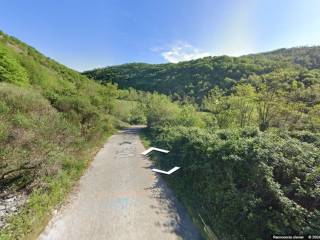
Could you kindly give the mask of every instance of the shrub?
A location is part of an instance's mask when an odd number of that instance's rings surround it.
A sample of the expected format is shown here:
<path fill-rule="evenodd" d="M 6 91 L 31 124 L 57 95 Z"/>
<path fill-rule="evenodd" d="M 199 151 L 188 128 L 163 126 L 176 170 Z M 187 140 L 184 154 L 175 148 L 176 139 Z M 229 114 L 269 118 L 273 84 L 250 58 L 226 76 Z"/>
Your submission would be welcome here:
<path fill-rule="evenodd" d="M 167 155 L 165 160 L 158 162 L 162 168 L 169 169 L 173 166 L 182 166 L 181 171 L 172 178 L 167 178 L 181 197 L 192 203 L 193 207 L 201 214 L 207 223 L 222 239 L 267 239 L 272 234 L 311 234 L 320 233 L 320 214 L 319 207 L 320 191 L 319 180 L 320 150 L 311 144 L 303 143 L 287 135 L 282 136 L 272 133 L 263 133 L 255 129 L 224 130 L 211 133 L 204 129 L 179 127 L 168 127 L 157 130 L 156 145 L 171 150 L 171 154 Z"/>
<path fill-rule="evenodd" d="M 0 141 L 2 155 L 1 160 L 2 167 L 0 171 L 2 189 L 7 187 L 12 188 L 12 182 L 19 188 L 31 182 L 37 183 L 43 173 L 42 168 L 50 169 L 48 154 L 70 146 L 72 139 L 75 135 L 72 132 L 72 128 L 70 128 L 55 109 L 50 106 L 49 102 L 44 99 L 41 95 L 29 90 L 27 90 L 7 84 L 0 84 L 0 105 L 5 106 L 6 113 L 0 115 L 2 120 L 0 130 L 1 134 Z M 18 181 L 13 181 L 15 179 Z"/>
<path fill-rule="evenodd" d="M 4 81 L 13 83 L 21 85 L 28 83 L 28 80 L 27 73 L 25 70 L 18 62 L 10 52 L 9 50 L 8 50 L 0 44 L 0 81 Z"/>

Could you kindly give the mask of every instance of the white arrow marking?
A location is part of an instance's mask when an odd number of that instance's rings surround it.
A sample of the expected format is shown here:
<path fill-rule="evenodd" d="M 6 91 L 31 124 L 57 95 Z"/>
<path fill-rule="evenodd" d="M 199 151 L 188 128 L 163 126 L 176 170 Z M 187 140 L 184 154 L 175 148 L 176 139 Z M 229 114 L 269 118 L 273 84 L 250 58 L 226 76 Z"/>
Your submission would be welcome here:
<path fill-rule="evenodd" d="M 170 151 L 162 149 L 153 147 L 151 147 L 145 151 L 140 154 L 145 155 L 146 155 L 152 151 L 154 150 L 157 151 L 165 153 L 168 153 Z"/>
<path fill-rule="evenodd" d="M 177 167 L 175 167 L 168 171 L 165 171 L 157 169 L 152 169 L 152 171 L 165 174 L 169 175 L 178 170 L 179 169 L 181 168 L 179 167 L 175 166 Z"/>

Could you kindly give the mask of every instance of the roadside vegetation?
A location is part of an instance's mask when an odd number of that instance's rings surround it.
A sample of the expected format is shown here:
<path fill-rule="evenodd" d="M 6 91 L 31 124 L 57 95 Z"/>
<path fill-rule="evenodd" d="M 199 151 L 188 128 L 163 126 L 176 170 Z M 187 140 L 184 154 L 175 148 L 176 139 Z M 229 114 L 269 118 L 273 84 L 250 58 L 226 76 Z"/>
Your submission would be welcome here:
<path fill-rule="evenodd" d="M 0 200 L 22 193 L 28 195 L 28 201 L 14 214 L 6 218 L 6 225 L 0 229 L 0 239 L 35 238 L 49 220 L 52 210 L 60 204 L 84 170 L 99 145 L 118 128 L 132 124 L 146 124 L 148 128 L 144 136 L 144 142 L 171 150 L 169 154 L 156 160 L 156 164 L 164 170 L 177 166 L 183 167 L 173 175 L 165 178 L 199 223 L 206 225 L 205 233 L 223 239 L 268 239 L 271 234 L 320 234 L 320 96 L 319 47 L 284 49 L 273 52 L 234 58 L 224 56 L 207 58 L 176 64 L 150 65 L 144 64 L 132 64 L 90 71 L 82 75 L 44 56 L 31 47 L 0 32 Z M 86 75 L 100 82 L 89 80 Z M 114 83 L 120 84 L 121 91 Z"/>
<path fill-rule="evenodd" d="M 199 113 L 193 105 L 171 102 L 167 96 L 152 95 L 146 105 L 147 109 L 148 135 L 152 144 L 170 150 L 169 154 L 157 160 L 157 164 L 163 169 L 169 169 L 175 166 L 183 167 L 176 174 L 166 178 L 194 215 L 211 229 L 219 239 L 267 239 L 272 234 L 320 234 L 320 187 L 319 182 L 320 178 L 319 119 L 318 103 L 314 102 L 315 93 L 306 97 L 308 101 L 295 98 L 297 92 L 311 93 L 311 89 L 292 88 L 287 91 L 278 86 L 275 91 L 271 83 L 256 82 L 255 85 L 240 84 L 235 86 L 230 95 L 217 88 L 213 89 L 204 99 L 201 107 L 208 112 Z"/>
<path fill-rule="evenodd" d="M 176 165 L 182 167 L 176 174 L 164 177 L 182 200 L 199 224 L 204 227 L 206 236 L 216 236 L 220 239 L 267 239 L 273 234 L 320 234 L 320 224 L 320 177 L 319 90 L 318 79 L 314 79 L 315 84 L 306 85 L 299 81 L 290 79 L 293 75 L 284 70 L 261 76 L 254 75 L 242 80 L 229 89 L 214 88 L 197 104 L 191 101 L 172 101 L 171 97 L 155 93 L 148 93 L 130 90 L 132 95 L 137 95 L 147 120 L 148 129 L 143 135 L 143 140 L 149 144 L 170 150 L 170 154 L 155 158 L 155 164 L 166 171 Z"/>
<path fill-rule="evenodd" d="M 118 99 L 121 93 L 115 85 L 107 84 L 103 86 L 90 80 L 76 72 L 44 56 L 31 47 L 10 36 L 0 33 L 0 200 L 0 204 L 5 204 L 5 200 L 21 194 L 27 195 L 27 203 L 18 209 L 7 209 L 1 212 L 1 222 L 6 224 L 0 230 L 0 239 L 8 239 L 35 238 L 46 224 L 50 217 L 51 211 L 61 203 L 77 179 L 81 176 L 89 161 L 101 143 L 119 127 L 127 126 L 130 119 L 121 118 L 122 106 L 117 106 Z"/>

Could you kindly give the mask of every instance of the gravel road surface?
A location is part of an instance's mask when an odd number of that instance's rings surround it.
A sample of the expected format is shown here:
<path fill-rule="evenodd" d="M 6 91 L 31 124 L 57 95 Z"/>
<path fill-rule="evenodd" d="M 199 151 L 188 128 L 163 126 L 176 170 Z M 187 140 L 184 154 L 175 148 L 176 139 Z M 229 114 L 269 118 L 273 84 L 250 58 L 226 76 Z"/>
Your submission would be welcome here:
<path fill-rule="evenodd" d="M 173 192 L 166 185 L 158 174 L 151 171 L 152 164 L 149 159 L 140 154 L 145 150 L 139 138 L 140 127 L 132 127 L 112 136 L 99 152 L 80 181 L 78 187 L 73 191 L 64 207 L 56 213 L 44 231 L 40 236 L 39 240 L 84 240 L 95 239 L 100 240 L 104 239 L 111 240 L 155 240 L 187 239 L 194 240 L 201 239 L 199 232 L 192 222 L 186 211 L 174 196 Z"/>

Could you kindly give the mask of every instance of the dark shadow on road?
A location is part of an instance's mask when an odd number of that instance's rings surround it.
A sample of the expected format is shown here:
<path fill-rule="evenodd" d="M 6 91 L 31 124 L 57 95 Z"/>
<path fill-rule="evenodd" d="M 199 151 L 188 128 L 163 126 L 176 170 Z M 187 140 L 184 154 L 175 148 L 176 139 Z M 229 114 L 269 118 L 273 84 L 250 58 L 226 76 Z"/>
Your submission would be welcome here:
<path fill-rule="evenodd" d="M 167 231 L 173 232 L 177 235 L 183 239 L 188 240 L 194 240 L 203 239 L 199 231 L 193 223 L 185 208 L 178 201 L 175 196 L 173 192 L 167 185 L 163 179 L 158 175 L 155 182 L 152 187 L 144 189 L 147 190 L 151 190 L 152 194 L 151 197 L 157 199 L 159 202 L 160 208 L 156 206 L 151 205 L 150 207 L 158 214 L 166 214 L 170 220 L 162 225 L 166 230 Z M 161 225 L 159 222 L 155 222 L 154 225 L 160 227 Z"/>
<path fill-rule="evenodd" d="M 154 222 L 154 225 L 163 229 L 167 232 L 173 232 L 182 239 L 187 240 L 197 240 L 202 239 L 200 232 L 197 228 L 192 221 L 185 208 L 178 201 L 173 192 L 167 185 L 165 181 L 157 173 L 155 181 L 151 187 L 144 189 L 150 191 L 151 193 L 150 197 L 157 200 L 159 202 L 159 206 L 150 205 L 150 207 L 156 214 L 160 215 L 166 215 L 168 220 L 166 223 Z M 124 129 L 124 133 L 135 135 L 140 133 L 138 132 L 146 126 L 135 126 L 130 128 Z M 148 160 L 148 165 L 142 168 L 151 170 L 154 166 L 153 162 Z M 146 160 L 150 159 L 146 156 L 142 158 Z"/>

